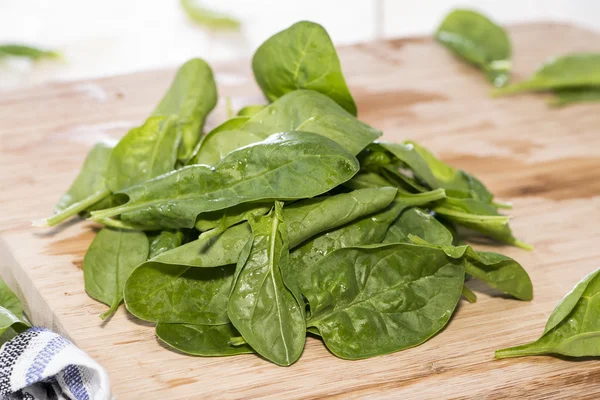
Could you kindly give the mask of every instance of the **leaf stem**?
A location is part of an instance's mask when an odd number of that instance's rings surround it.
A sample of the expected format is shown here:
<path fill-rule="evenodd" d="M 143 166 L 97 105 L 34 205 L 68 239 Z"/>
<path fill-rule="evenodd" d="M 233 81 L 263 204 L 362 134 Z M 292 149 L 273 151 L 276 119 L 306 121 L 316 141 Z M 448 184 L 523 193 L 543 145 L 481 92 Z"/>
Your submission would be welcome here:
<path fill-rule="evenodd" d="M 462 292 L 462 296 L 470 303 L 476 303 L 477 299 L 477 297 L 475 293 L 465 286 L 463 286 Z"/>
<path fill-rule="evenodd" d="M 60 212 L 53 215 L 43 220 L 33 221 L 31 225 L 38 227 L 48 226 L 49 227 L 54 226 L 79 213 L 85 210 L 94 204 L 107 197 L 112 193 L 106 189 L 97 192 L 86 198 L 85 199 L 71 205 Z"/>
<path fill-rule="evenodd" d="M 515 246 L 528 251 L 532 251 L 533 250 L 533 246 L 522 241 L 518 240 L 517 239 L 514 243 Z"/>
<path fill-rule="evenodd" d="M 536 355 L 547 353 L 550 350 L 542 346 L 537 345 L 537 342 L 534 342 L 526 344 L 509 348 L 501 349 L 496 351 L 495 354 L 496 359 L 501 359 L 518 357 Z"/>

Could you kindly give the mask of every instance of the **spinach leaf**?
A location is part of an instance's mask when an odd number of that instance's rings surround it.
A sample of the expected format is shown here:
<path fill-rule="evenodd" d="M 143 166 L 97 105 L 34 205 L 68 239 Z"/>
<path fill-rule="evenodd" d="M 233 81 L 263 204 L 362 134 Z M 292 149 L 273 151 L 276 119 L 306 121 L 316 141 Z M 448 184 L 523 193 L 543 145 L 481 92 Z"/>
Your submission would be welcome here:
<path fill-rule="evenodd" d="M 275 208 L 268 216 L 249 219 L 253 237 L 252 248 L 246 261 L 237 274 L 228 303 L 228 316 L 235 327 L 251 347 L 262 356 L 279 365 L 288 366 L 295 362 L 300 356 L 304 348 L 306 328 L 303 312 L 304 304 L 299 304 L 291 291 L 286 287 L 282 274 L 283 264 L 288 263 L 288 252 L 287 227 L 283 218 L 282 202 L 275 202 Z"/>
<path fill-rule="evenodd" d="M 130 199 L 125 205 L 106 210 L 92 212 L 92 218 L 97 220 L 118 215 L 126 222 L 145 226 L 150 229 L 193 227 L 199 213 L 220 210 L 243 203 L 269 199 L 289 199 L 310 198 L 326 192 L 351 178 L 360 169 L 356 158 L 334 142 L 322 136 L 305 132 L 293 132 L 272 135 L 264 141 L 232 152 L 214 168 L 201 165 L 188 166 L 153 179 L 145 183 L 122 191 Z"/>
<path fill-rule="evenodd" d="M 11 339 L 15 334 L 23 332 L 29 328 L 29 324 L 24 321 L 22 305 L 20 301 L 16 296 L 8 287 L 4 281 L 0 278 L 0 345 L 4 342 Z"/>
<path fill-rule="evenodd" d="M 200 150 L 204 145 L 205 141 L 215 135 L 219 132 L 230 131 L 238 131 L 249 119 L 249 117 L 242 116 L 238 117 L 234 117 L 226 121 L 212 130 L 207 135 L 203 136 L 194 149 L 190 158 L 186 163 L 186 165 L 201 164 L 200 160 L 198 159 Z M 211 154 L 215 153 L 219 154 L 222 152 L 214 147 L 217 147 L 213 145 L 207 149 L 203 150 L 203 157 L 207 157 L 206 153 Z M 211 157 L 215 159 L 216 155 Z"/>
<path fill-rule="evenodd" d="M 435 39 L 459 57 L 481 69 L 485 74 L 487 79 L 497 87 L 501 87 L 507 84 L 510 76 L 511 64 L 511 44 L 505 30 L 483 15 L 471 10 L 458 9 L 451 12 L 443 21 L 435 34 Z"/>
<path fill-rule="evenodd" d="M 267 98 L 271 101 L 275 100 L 290 92 L 300 89 L 310 89 L 327 95 L 352 115 L 356 115 L 357 111 L 355 103 L 346 84 L 336 50 L 327 32 L 321 25 L 307 21 L 301 21 L 276 34 L 263 43 L 257 50 L 253 57 L 252 64 L 254 75 L 258 84 Z"/>
<path fill-rule="evenodd" d="M 203 59 L 192 59 L 184 64 L 178 71 L 173 82 L 165 95 L 154 111 L 152 116 L 176 116 L 178 129 L 181 133 L 182 139 L 178 158 L 184 162 L 190 158 L 194 149 L 200 138 L 206 117 L 215 106 L 217 101 L 217 89 L 210 66 Z"/>
<path fill-rule="evenodd" d="M 357 154 L 369 144 L 380 136 L 381 132 L 361 122 L 325 95 L 312 90 L 296 90 L 283 96 L 256 114 L 243 126 L 242 130 L 265 136 L 278 132 L 301 131 L 317 133 L 335 141 L 353 154 Z"/>
<path fill-rule="evenodd" d="M 186 354 L 198 356 L 229 356 L 233 355 L 254 353 L 253 349 L 247 344 L 233 346 L 230 342 L 232 338 L 239 337 L 240 334 L 231 323 L 216 325 L 171 324 L 159 322 L 156 327 L 156 333 L 159 339 L 168 345 Z"/>
<path fill-rule="evenodd" d="M 103 228 L 96 236 L 90 246 L 84 258 L 83 265 L 85 288 L 86 292 L 93 298 L 110 306 L 110 309 L 100 316 L 102 320 L 114 314 L 123 299 L 123 292 L 126 280 L 135 267 L 144 262 L 148 258 L 149 246 L 148 240 L 144 232 L 134 231 L 115 230 L 110 228 Z"/>
<path fill-rule="evenodd" d="M 202 325 L 220 325 L 228 322 L 227 311 L 227 304 L 236 265 L 228 265 L 217 268 L 195 268 L 176 265 L 163 264 L 156 262 L 146 262 L 132 272 L 125 285 L 124 298 L 127 310 L 135 316 L 143 320 L 154 322 L 195 324 Z"/>
<path fill-rule="evenodd" d="M 286 273 L 291 281 L 298 281 L 297 275 L 302 273 L 308 266 L 318 263 L 325 256 L 340 248 L 363 245 L 378 244 L 384 239 L 390 226 L 406 208 L 427 204 L 443 198 L 444 190 L 438 190 L 422 194 L 413 195 L 399 192 L 389 206 L 374 214 L 368 215 L 360 219 L 352 221 L 337 228 L 332 227 L 327 231 L 307 241 L 293 250 L 290 254 L 289 268 Z"/>
<path fill-rule="evenodd" d="M 528 301 L 533 299 L 533 287 L 529 276 L 522 266 L 514 260 L 506 256 L 496 253 L 491 252 L 475 251 L 469 246 L 434 245 L 414 235 L 409 234 L 409 239 L 416 244 L 438 248 L 442 250 L 450 257 L 457 259 L 462 259 L 465 263 L 465 269 L 468 274 L 487 283 L 491 287 L 495 288 L 518 299 Z"/>
<path fill-rule="evenodd" d="M 443 251 L 437 249 L 406 244 L 388 244 L 372 246 L 343 248 L 335 251 L 304 271 L 299 282 L 302 293 L 308 301 L 311 313 L 306 326 L 317 328 L 329 350 L 337 356 L 346 359 L 360 359 L 394 352 L 421 344 L 434 335 L 447 324 L 461 296 L 464 278 L 464 266 L 460 261 L 447 257 Z"/>
<path fill-rule="evenodd" d="M 217 165 L 221 160 L 231 152 L 244 146 L 262 141 L 263 137 L 249 132 L 238 130 L 221 130 L 211 132 L 204 137 L 201 145 L 195 159 L 195 164 L 203 164 L 213 166 Z"/>
<path fill-rule="evenodd" d="M 548 321 L 541 337 L 534 342 L 506 349 L 496 350 L 496 358 L 503 358 L 547 354 L 558 354 L 575 357 L 592 356 L 600 356 L 600 320 L 597 315 L 600 287 L 600 268 L 585 277 L 564 297 L 554 310 Z"/>
<path fill-rule="evenodd" d="M 202 232 L 212 230 L 216 230 L 215 234 L 219 234 L 228 228 L 240 222 L 248 220 L 252 216 L 260 216 L 264 215 L 270 211 L 272 207 L 272 202 L 262 202 L 258 203 L 243 203 L 221 211 L 214 211 L 200 214 L 197 218 L 195 224 L 196 229 Z"/>
<path fill-rule="evenodd" d="M 184 239 L 184 235 L 182 231 L 165 230 L 153 235 L 147 234 L 149 241 L 149 252 L 148 259 L 151 259 L 165 252 L 176 248 L 180 246 Z"/>
<path fill-rule="evenodd" d="M 180 140 L 180 132 L 176 132 L 175 117 L 151 117 L 141 126 L 130 130 L 119 142 L 111 153 L 106 172 L 108 188 L 114 193 L 171 171 L 175 168 Z"/>
<path fill-rule="evenodd" d="M 436 178 L 430 168 L 427 162 L 417 150 L 414 144 L 410 143 L 393 143 L 389 142 L 379 141 L 369 147 L 376 150 L 384 149 L 393 155 L 396 160 L 404 164 L 413 171 L 414 174 L 432 189 L 436 189 L 440 187 Z"/>
<path fill-rule="evenodd" d="M 289 227 L 289 242 L 292 249 L 313 236 L 327 230 L 331 230 L 357 219 L 384 209 L 394 200 L 395 188 L 384 188 L 364 189 L 329 197 L 299 201 L 283 208 L 284 219 Z M 246 223 L 231 227 L 218 236 L 206 239 L 203 237 L 160 255 L 153 260 L 160 263 L 208 268 L 231 264 L 235 264 L 238 260 L 241 250 L 251 234 L 250 226 Z M 415 202 L 425 202 L 439 199 L 444 196 L 442 191 L 426 196 L 415 197 Z"/>
<path fill-rule="evenodd" d="M 548 104 L 555 106 L 564 106 L 572 103 L 585 102 L 591 102 L 600 101 L 600 88 L 590 87 L 586 87 L 582 88 L 571 88 L 554 90 L 555 97 L 549 100 Z"/>
<path fill-rule="evenodd" d="M 79 173 L 72 185 L 55 206 L 55 214 L 41 221 L 35 221 L 33 226 L 54 226 L 64 221 L 70 217 L 89 209 L 95 204 L 111 194 L 107 187 L 105 177 L 110 155 L 114 147 L 108 143 L 100 142 L 93 146 L 89 152 Z"/>
<path fill-rule="evenodd" d="M 526 91 L 542 91 L 560 89 L 566 89 L 596 87 L 600 86 L 600 53 L 575 53 L 551 59 L 541 66 L 533 75 L 529 80 L 513 84 L 503 88 L 494 90 L 493 94 L 500 95 L 516 93 Z"/>
<path fill-rule="evenodd" d="M 453 241 L 453 235 L 449 230 L 432 215 L 418 208 L 411 208 L 402 213 L 389 228 L 383 240 L 384 243 L 411 243 L 409 236 L 411 234 L 419 237 L 432 244 L 441 246 L 446 245 L 452 245 Z"/>
<path fill-rule="evenodd" d="M 394 186 L 391 182 L 387 180 L 377 173 L 371 172 L 365 172 L 357 174 L 351 179 L 343 184 L 344 186 L 354 190 L 362 189 L 367 188 L 373 188 L 390 186 Z"/>
<path fill-rule="evenodd" d="M 252 105 L 246 106 L 239 110 L 237 114 L 237 116 L 249 117 L 253 116 L 259 112 L 260 111 L 267 107 L 267 105 L 259 104 L 255 105 Z"/>
<path fill-rule="evenodd" d="M 207 28 L 211 30 L 239 30 L 241 24 L 240 21 L 226 14 L 209 9 L 200 4 L 199 0 L 180 0 L 183 9 L 190 19 L 199 25 Z"/>
<path fill-rule="evenodd" d="M 0 46 L 0 58 L 11 56 L 16 57 L 21 57 L 28 58 L 34 61 L 46 58 L 51 59 L 59 59 L 62 57 L 61 54 L 55 51 L 42 49 L 26 45 L 14 44 L 5 44 Z"/>

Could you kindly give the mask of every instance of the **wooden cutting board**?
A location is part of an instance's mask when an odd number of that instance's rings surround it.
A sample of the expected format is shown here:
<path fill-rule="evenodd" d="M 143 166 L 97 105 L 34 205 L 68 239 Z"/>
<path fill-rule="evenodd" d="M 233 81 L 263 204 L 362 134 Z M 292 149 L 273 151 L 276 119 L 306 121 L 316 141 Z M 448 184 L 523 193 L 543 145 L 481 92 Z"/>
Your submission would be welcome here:
<path fill-rule="evenodd" d="M 477 304 L 462 303 L 446 329 L 424 345 L 391 355 L 360 361 L 345 361 L 332 356 L 319 341 L 309 338 L 302 358 L 290 368 L 278 367 L 253 355 L 224 358 L 193 358 L 168 350 L 157 341 L 152 325 L 126 314 L 123 308 L 106 324 L 97 317 L 107 308 L 88 297 L 83 289 L 82 260 L 96 228 L 92 223 L 69 224 L 56 229 L 32 229 L 29 220 L 45 217 L 77 173 L 89 147 L 104 137 L 118 137 L 145 119 L 169 85 L 174 70 L 146 72 L 85 82 L 60 83 L 3 94 L 0 98 L 0 227 L 0 273 L 24 300 L 27 312 L 33 321 L 66 335 L 106 367 L 111 377 L 114 392 L 119 399 L 232 398 L 502 398 L 580 397 L 597 398 L 600 394 L 600 360 L 541 357 L 494 361 L 493 350 L 538 338 L 555 304 L 586 274 L 600 266 L 600 104 L 578 105 L 562 109 L 548 108 L 545 95 L 526 95 L 497 99 L 488 98 L 490 86 L 478 71 L 458 61 L 428 37 L 363 44 L 340 49 L 342 64 L 363 121 L 383 130 L 388 140 L 414 139 L 436 151 L 443 159 L 480 177 L 500 199 L 514 202 L 513 226 L 517 236 L 536 246 L 533 252 L 503 246 L 497 250 L 519 260 L 530 273 L 536 290 L 532 303 L 508 299 L 474 282 L 468 285 L 480 295 Z M 515 80 L 525 79 L 547 57 L 577 51 L 600 51 L 600 36 L 569 25 L 532 24 L 510 28 L 515 54 Z M 231 97 L 236 108 L 263 100 L 251 77 L 249 62 L 236 62 L 215 67 L 221 98 Z M 224 119 L 225 107 L 223 99 L 209 122 L 213 126 Z"/>

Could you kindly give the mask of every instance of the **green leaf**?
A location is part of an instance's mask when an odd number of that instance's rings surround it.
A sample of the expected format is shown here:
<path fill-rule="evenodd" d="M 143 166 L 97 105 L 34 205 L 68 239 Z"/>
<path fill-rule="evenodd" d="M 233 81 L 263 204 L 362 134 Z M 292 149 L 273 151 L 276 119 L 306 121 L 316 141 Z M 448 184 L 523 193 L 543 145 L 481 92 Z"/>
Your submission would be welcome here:
<path fill-rule="evenodd" d="M 257 50 L 252 61 L 252 67 L 256 80 L 266 97 L 271 101 L 275 100 L 290 92 L 300 89 L 310 89 L 324 94 L 332 99 L 352 115 L 357 115 L 356 105 L 347 86 L 342 72 L 339 58 L 327 31 L 320 25 L 312 22 L 301 21 L 276 34 L 263 43 Z"/>
<path fill-rule="evenodd" d="M 203 126 L 208 115 L 217 103 L 217 89 L 210 66 L 203 59 L 192 59 L 181 66 L 167 92 L 153 113 L 152 116 L 176 116 L 178 129 L 181 133 L 182 140 L 179 152 L 179 159 L 184 162 L 189 159 L 201 136 Z"/>
<path fill-rule="evenodd" d="M 539 339 L 531 343 L 496 351 L 496 358 L 504 358 L 545 354 L 558 354 L 575 357 L 594 356 L 600 356 L 600 319 L 597 315 L 600 304 L 600 268 L 585 277 L 577 284 L 573 290 L 564 297 L 554 310 L 547 323 L 543 334 Z"/>
<path fill-rule="evenodd" d="M 123 290 L 127 279 L 136 266 L 146 261 L 149 250 L 149 245 L 147 237 L 143 232 L 118 230 L 104 228 L 97 234 L 84 257 L 83 266 L 85 290 L 91 297 L 110 306 L 109 310 L 101 315 L 102 320 L 115 313 L 123 298 Z"/>
<path fill-rule="evenodd" d="M 202 147 L 205 146 L 205 142 L 209 139 L 213 141 L 212 137 L 217 135 L 217 133 L 225 131 L 238 131 L 249 119 L 249 117 L 236 117 L 229 119 L 215 128 L 201 139 L 193 150 L 192 155 L 185 165 L 190 165 L 206 163 L 199 160 L 199 154 Z M 221 151 L 217 148 L 221 141 L 217 140 L 215 143 L 206 145 L 207 149 L 203 149 L 202 154 L 203 159 L 211 158 L 213 160 L 219 157 L 219 161 L 225 154 L 221 155 Z M 218 155 L 212 155 L 216 153 Z"/>
<path fill-rule="evenodd" d="M 199 0 L 181 0 L 181 6 L 190 19 L 199 25 L 212 30 L 239 30 L 241 24 L 239 20 L 223 13 L 212 10 L 201 5 Z"/>
<path fill-rule="evenodd" d="M 241 129 L 256 134 L 264 136 L 279 132 L 300 131 L 317 133 L 335 141 L 353 154 L 357 154 L 369 144 L 380 136 L 381 132 L 359 121 L 327 96 L 312 90 L 296 90 L 283 96 L 252 117 Z"/>
<path fill-rule="evenodd" d="M 438 248 L 442 250 L 450 257 L 457 259 L 462 259 L 465 263 L 465 269 L 468 274 L 487 283 L 491 287 L 495 288 L 518 299 L 528 301 L 533 299 L 533 287 L 529 276 L 522 266 L 514 260 L 506 256 L 496 253 L 491 252 L 475 251 L 469 246 L 434 245 L 420 238 L 413 235 L 409 235 L 409 239 L 416 244 Z"/>
<path fill-rule="evenodd" d="M 448 257 L 441 250 L 407 244 L 389 244 L 373 246 L 343 248 L 332 253 L 307 269 L 302 275 L 299 283 L 303 294 L 308 300 L 311 311 L 307 326 L 317 328 L 329 350 L 337 356 L 346 359 L 361 359 L 395 352 L 421 344 L 441 330 L 448 322 L 461 296 L 464 278 L 464 268 L 461 262 Z"/>
<path fill-rule="evenodd" d="M 471 10 L 458 9 L 451 12 L 444 20 L 435 34 L 436 40 L 445 46 L 457 56 L 481 69 L 485 74 L 488 80 L 497 87 L 501 87 L 507 84 L 510 77 L 511 63 L 511 44 L 505 30 L 483 15 Z"/>
<path fill-rule="evenodd" d="M 401 162 L 413 171 L 415 175 L 421 179 L 431 189 L 436 189 L 440 187 L 436 178 L 432 172 L 427 162 L 417 150 L 414 144 L 410 143 L 395 143 L 379 141 L 370 146 L 375 150 L 382 149 L 391 153 L 396 160 Z"/>
<path fill-rule="evenodd" d="M 419 237 L 430 243 L 441 246 L 446 245 L 451 245 L 453 242 L 453 236 L 451 232 L 431 214 L 417 208 L 411 208 L 400 215 L 389 228 L 383 240 L 384 243 L 411 243 L 409 236 L 411 234 Z"/>
<path fill-rule="evenodd" d="M 374 188 L 390 186 L 394 186 L 391 182 L 387 180 L 377 173 L 369 172 L 364 173 L 360 173 L 356 174 L 353 178 L 343 184 L 344 186 L 354 190 L 362 189 L 367 188 Z"/>
<path fill-rule="evenodd" d="M 146 262 L 132 272 L 125 285 L 124 298 L 127 310 L 135 316 L 143 320 L 154 322 L 195 324 L 202 325 L 221 325 L 228 322 L 227 311 L 227 304 L 236 265 L 228 265 L 216 268 L 195 268 L 164 264 L 156 262 Z"/>
<path fill-rule="evenodd" d="M 0 306 L 7 310 L 13 314 L 18 318 L 23 318 L 23 310 L 21 302 L 18 298 L 10 289 L 6 283 L 0 278 Z"/>
<path fill-rule="evenodd" d="M 231 152 L 244 146 L 262 141 L 263 137 L 249 132 L 238 130 L 221 130 L 211 132 L 204 137 L 194 163 L 215 166 L 226 156 Z"/>
<path fill-rule="evenodd" d="M 46 58 L 51 59 L 59 59 L 62 57 L 60 53 L 55 51 L 38 48 L 26 45 L 12 44 L 6 44 L 4 45 L 0 45 L 0 58 L 11 56 L 16 57 L 21 57 L 28 58 L 34 61 Z"/>
<path fill-rule="evenodd" d="M 23 309 L 20 301 L 17 297 L 8 287 L 4 281 L 0 277 L 0 345 L 9 340 L 17 334 L 25 331 L 30 327 L 28 323 L 23 320 Z"/>
<path fill-rule="evenodd" d="M 319 135 L 302 132 L 274 134 L 264 141 L 232 152 L 214 168 L 201 165 L 187 166 L 171 173 L 160 176 L 140 185 L 121 191 L 130 198 L 125 205 L 102 211 L 91 212 L 95 220 L 121 215 L 122 221 L 154 229 L 192 227 L 199 213 L 221 210 L 243 203 L 271 199 L 296 199 L 313 197 L 328 191 L 351 178 L 359 169 L 357 159 L 334 142 Z"/>
<path fill-rule="evenodd" d="M 182 231 L 165 230 L 153 235 L 147 234 L 149 241 L 149 252 L 148 259 L 151 259 L 165 252 L 176 248 L 180 246 L 184 239 L 184 235 Z"/>
<path fill-rule="evenodd" d="M 198 216 L 195 224 L 195 228 L 202 232 L 211 230 L 212 229 L 216 231 L 215 234 L 219 234 L 228 228 L 240 222 L 248 220 L 252 216 L 260 216 L 264 215 L 270 211 L 272 207 L 273 202 L 263 202 L 259 203 L 243 203 L 233 207 L 224 210 L 211 212 L 203 213 Z"/>
<path fill-rule="evenodd" d="M 244 107 L 238 111 L 237 116 L 249 117 L 253 116 L 267 107 L 267 105 L 259 104 L 255 105 L 249 105 Z"/>
<path fill-rule="evenodd" d="M 285 286 L 281 271 L 288 260 L 289 243 L 287 239 L 287 228 L 283 219 L 282 203 L 276 201 L 274 210 L 267 216 L 250 219 L 253 237 L 252 248 L 246 261 L 237 275 L 229 298 L 228 315 L 232 323 L 252 348 L 263 357 L 279 365 L 287 366 L 293 364 L 300 356 L 304 348 L 306 328 L 303 312 L 304 304 L 299 304 L 291 291 Z"/>
<path fill-rule="evenodd" d="M 108 188 L 114 193 L 146 181 L 152 178 L 172 171 L 175 167 L 181 137 L 175 126 L 176 119 L 173 117 L 149 117 L 142 126 L 130 130 L 119 142 L 111 153 L 108 164 L 106 174 Z"/>
<path fill-rule="evenodd" d="M 510 85 L 504 88 L 495 90 L 492 94 L 499 95 L 516 93 L 526 91 L 543 91 L 561 89 L 585 88 L 595 86 L 600 86 L 600 53 L 576 53 L 550 59 L 542 65 L 533 75 L 529 80 Z"/>
<path fill-rule="evenodd" d="M 170 324 L 159 322 L 156 327 L 156 333 L 159 339 L 168 345 L 186 354 L 198 356 L 229 356 L 233 355 L 254 353 L 253 349 L 247 344 L 235 346 L 230 343 L 231 339 L 239 336 L 240 334 L 231 323 L 217 325 Z"/>
<path fill-rule="evenodd" d="M 548 104 L 552 106 L 563 106 L 574 103 L 585 102 L 595 102 L 600 101 L 600 88 L 587 87 L 585 88 L 574 88 L 558 89 L 553 91 L 555 95 L 553 99 L 549 100 Z"/>

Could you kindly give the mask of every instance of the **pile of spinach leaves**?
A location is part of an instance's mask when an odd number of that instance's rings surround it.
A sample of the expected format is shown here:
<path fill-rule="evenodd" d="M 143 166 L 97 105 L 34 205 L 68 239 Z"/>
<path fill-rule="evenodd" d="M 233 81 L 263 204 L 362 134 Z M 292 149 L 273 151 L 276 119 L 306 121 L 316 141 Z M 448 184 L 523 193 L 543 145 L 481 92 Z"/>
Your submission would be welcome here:
<path fill-rule="evenodd" d="M 534 294 L 528 273 L 515 261 L 501 254 L 479 251 L 460 243 L 473 235 L 528 249 L 527 245 L 515 238 L 501 209 L 510 207 L 495 200 L 493 194 L 475 176 L 452 167 L 410 139 L 398 144 L 379 140 L 381 132 L 357 119 L 356 104 L 345 81 L 337 53 L 325 29 L 313 22 L 300 22 L 268 39 L 257 51 L 252 62 L 255 78 L 270 104 L 247 107 L 207 133 L 203 133 L 204 121 L 217 102 L 217 92 L 211 68 L 199 58 L 183 65 L 154 113 L 140 126 L 129 131 L 114 148 L 101 142 L 92 148 L 78 177 L 56 207 L 56 213 L 39 224 L 52 226 L 78 214 L 105 225 L 92 242 L 82 264 L 87 294 L 110 307 L 101 318 L 112 316 L 123 300 L 129 313 L 156 324 L 156 335 L 166 344 L 185 353 L 203 356 L 220 356 L 255 353 L 279 365 L 292 365 L 302 354 L 307 333 L 321 338 L 332 354 L 345 359 L 359 359 L 399 351 L 425 342 L 447 325 L 462 295 L 475 302 L 476 296 L 465 287 L 465 277 L 473 277 L 519 300 L 531 300 Z"/>
<path fill-rule="evenodd" d="M 555 95 L 548 103 L 554 106 L 562 106 L 570 103 L 600 101 L 600 53 L 573 53 L 550 59 L 537 70 L 530 79 L 509 85 L 512 52 L 510 40 L 505 30 L 485 16 L 473 10 L 457 9 L 447 15 L 435 33 L 436 40 L 460 58 L 483 71 L 486 77 L 496 88 L 492 93 L 495 96 L 511 94 L 527 91 L 549 91 Z"/>

